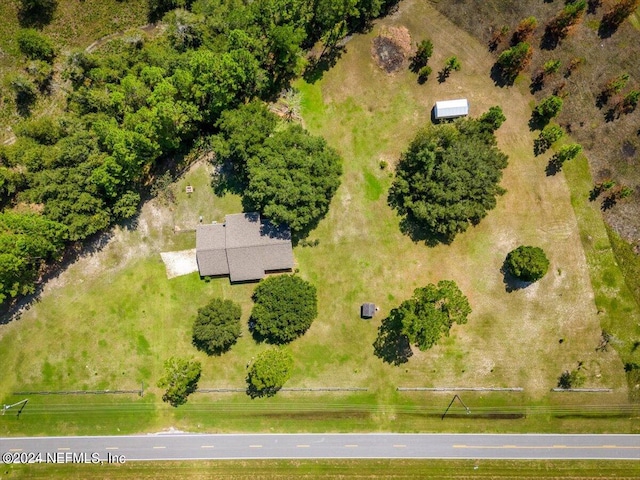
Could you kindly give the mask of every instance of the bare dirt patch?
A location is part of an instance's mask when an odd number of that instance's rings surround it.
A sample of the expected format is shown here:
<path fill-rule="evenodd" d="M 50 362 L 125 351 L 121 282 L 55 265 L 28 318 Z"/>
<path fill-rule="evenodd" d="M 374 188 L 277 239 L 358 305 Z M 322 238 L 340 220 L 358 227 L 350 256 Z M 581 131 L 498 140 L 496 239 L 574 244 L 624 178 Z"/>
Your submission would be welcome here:
<path fill-rule="evenodd" d="M 160 254 L 165 266 L 167 273 L 167 278 L 169 279 L 188 274 L 198 271 L 198 268 L 196 258 L 196 249 L 189 249 L 189 250 L 166 252 L 161 252 Z"/>
<path fill-rule="evenodd" d="M 411 51 L 411 37 L 406 27 L 401 26 L 399 27 L 390 27 L 382 28 L 379 35 L 373 39 L 371 53 L 377 65 L 388 73 L 394 73 L 400 70 L 404 66 Z"/>

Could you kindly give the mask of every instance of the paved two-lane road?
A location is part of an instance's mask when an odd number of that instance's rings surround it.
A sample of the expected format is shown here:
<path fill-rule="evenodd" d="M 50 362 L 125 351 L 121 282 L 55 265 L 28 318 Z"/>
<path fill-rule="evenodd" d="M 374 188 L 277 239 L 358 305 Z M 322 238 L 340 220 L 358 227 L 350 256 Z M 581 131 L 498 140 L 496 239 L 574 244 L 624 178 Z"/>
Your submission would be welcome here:
<path fill-rule="evenodd" d="M 73 458 L 74 453 L 79 459 L 83 456 L 104 459 L 120 456 L 127 461 L 142 460 L 264 459 L 341 458 L 406 458 L 427 459 L 432 458 L 481 459 L 625 459 L 640 460 L 640 436 L 634 435 L 487 434 L 151 434 L 132 436 L 40 437 L 0 439 L 0 453 L 6 458 L 25 459 L 30 454 L 40 453 L 42 458 Z"/>

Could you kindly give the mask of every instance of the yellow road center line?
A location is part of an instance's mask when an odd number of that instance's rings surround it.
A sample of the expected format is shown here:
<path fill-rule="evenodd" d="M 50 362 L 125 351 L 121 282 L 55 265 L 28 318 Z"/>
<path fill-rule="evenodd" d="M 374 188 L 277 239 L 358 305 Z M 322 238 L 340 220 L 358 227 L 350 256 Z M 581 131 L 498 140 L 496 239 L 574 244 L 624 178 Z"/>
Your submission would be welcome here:
<path fill-rule="evenodd" d="M 215 447 L 212 445 L 202 445 L 201 448 L 206 449 L 211 449 Z"/>
<path fill-rule="evenodd" d="M 297 448 L 309 448 L 310 446 L 311 445 L 299 444 L 301 445 L 296 445 Z"/>
<path fill-rule="evenodd" d="M 454 443 L 453 448 L 468 448 L 467 445 L 461 444 L 455 444 Z"/>
<path fill-rule="evenodd" d="M 518 448 L 518 446 L 514 445 L 505 445 L 501 448 Z"/>
<path fill-rule="evenodd" d="M 602 445 L 601 448 L 616 448 L 616 445 Z"/>
<path fill-rule="evenodd" d="M 353 448 L 358 447 L 358 445 L 352 444 L 348 444 L 343 447 L 348 448 Z"/>
<path fill-rule="evenodd" d="M 567 448 L 567 446 L 565 445 L 553 445 L 553 448 Z"/>
<path fill-rule="evenodd" d="M 262 445 L 249 445 L 249 448 L 262 448 Z"/>

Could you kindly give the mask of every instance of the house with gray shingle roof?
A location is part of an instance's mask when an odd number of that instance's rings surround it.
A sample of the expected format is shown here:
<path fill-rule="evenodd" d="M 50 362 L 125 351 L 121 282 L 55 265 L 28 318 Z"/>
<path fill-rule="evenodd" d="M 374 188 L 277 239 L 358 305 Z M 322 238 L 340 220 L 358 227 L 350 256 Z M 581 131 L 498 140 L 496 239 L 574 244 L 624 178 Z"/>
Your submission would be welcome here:
<path fill-rule="evenodd" d="M 225 215 L 225 224 L 215 224 L 199 225 L 196 230 L 196 257 L 200 276 L 216 276 L 229 275 L 231 282 L 239 282 L 259 280 L 270 272 L 291 270 L 294 264 L 290 230 L 286 227 L 279 227 L 261 219 L 258 212 Z"/>

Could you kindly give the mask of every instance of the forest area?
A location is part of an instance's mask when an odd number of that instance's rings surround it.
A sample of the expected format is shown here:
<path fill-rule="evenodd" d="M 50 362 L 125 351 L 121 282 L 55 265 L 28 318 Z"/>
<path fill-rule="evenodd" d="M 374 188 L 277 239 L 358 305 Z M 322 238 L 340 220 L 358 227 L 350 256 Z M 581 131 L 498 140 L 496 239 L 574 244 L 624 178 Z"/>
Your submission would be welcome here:
<path fill-rule="evenodd" d="M 190 152 L 210 151 L 214 143 L 232 161 L 234 170 L 245 171 L 247 158 L 238 158 L 233 149 L 238 140 L 246 148 L 259 147 L 273 126 L 268 119 L 245 134 L 251 138 L 230 138 L 228 132 L 243 125 L 229 126 L 235 117 L 223 115 L 255 99 L 261 112 L 260 102 L 275 99 L 297 75 L 322 67 L 339 40 L 349 32 L 366 29 L 372 19 L 384 13 L 396 2 L 381 0 L 356 0 L 348 2 L 333 0 L 273 0 L 257 2 L 234 0 L 149 0 L 148 21 L 162 24 L 161 33 L 147 36 L 142 30 L 123 35 L 90 52 L 82 48 L 63 53 L 55 40 L 41 31 L 60 7 L 55 0 L 16 0 L 15 5 L 21 27 L 15 35 L 18 51 L 17 67 L 3 78 L 3 107 L 14 110 L 10 127 L 14 136 L 0 147 L 0 300 L 6 308 L 18 297 L 34 292 L 37 281 L 69 250 L 78 248 L 111 225 L 136 217 L 141 201 L 153 191 L 153 181 Z M 262 152 L 262 158 L 275 157 L 303 142 L 307 152 L 316 152 L 331 171 L 326 184 L 317 186 L 330 196 L 339 183 L 339 157 L 324 144 L 297 127 L 281 133 Z M 302 237 L 306 228 L 326 212 L 329 203 L 312 200 L 308 218 L 277 217 L 284 207 L 267 199 L 271 187 L 258 179 L 253 182 L 268 191 L 248 196 L 253 207 L 268 211 L 277 220 L 290 222 Z M 50 115 L 35 108 L 39 99 L 52 95 L 54 81 L 60 98 L 60 111 Z M 316 57 L 308 57 L 309 50 L 319 42 L 324 48 Z M 245 175 L 240 175 L 242 187 L 251 180 Z"/>

